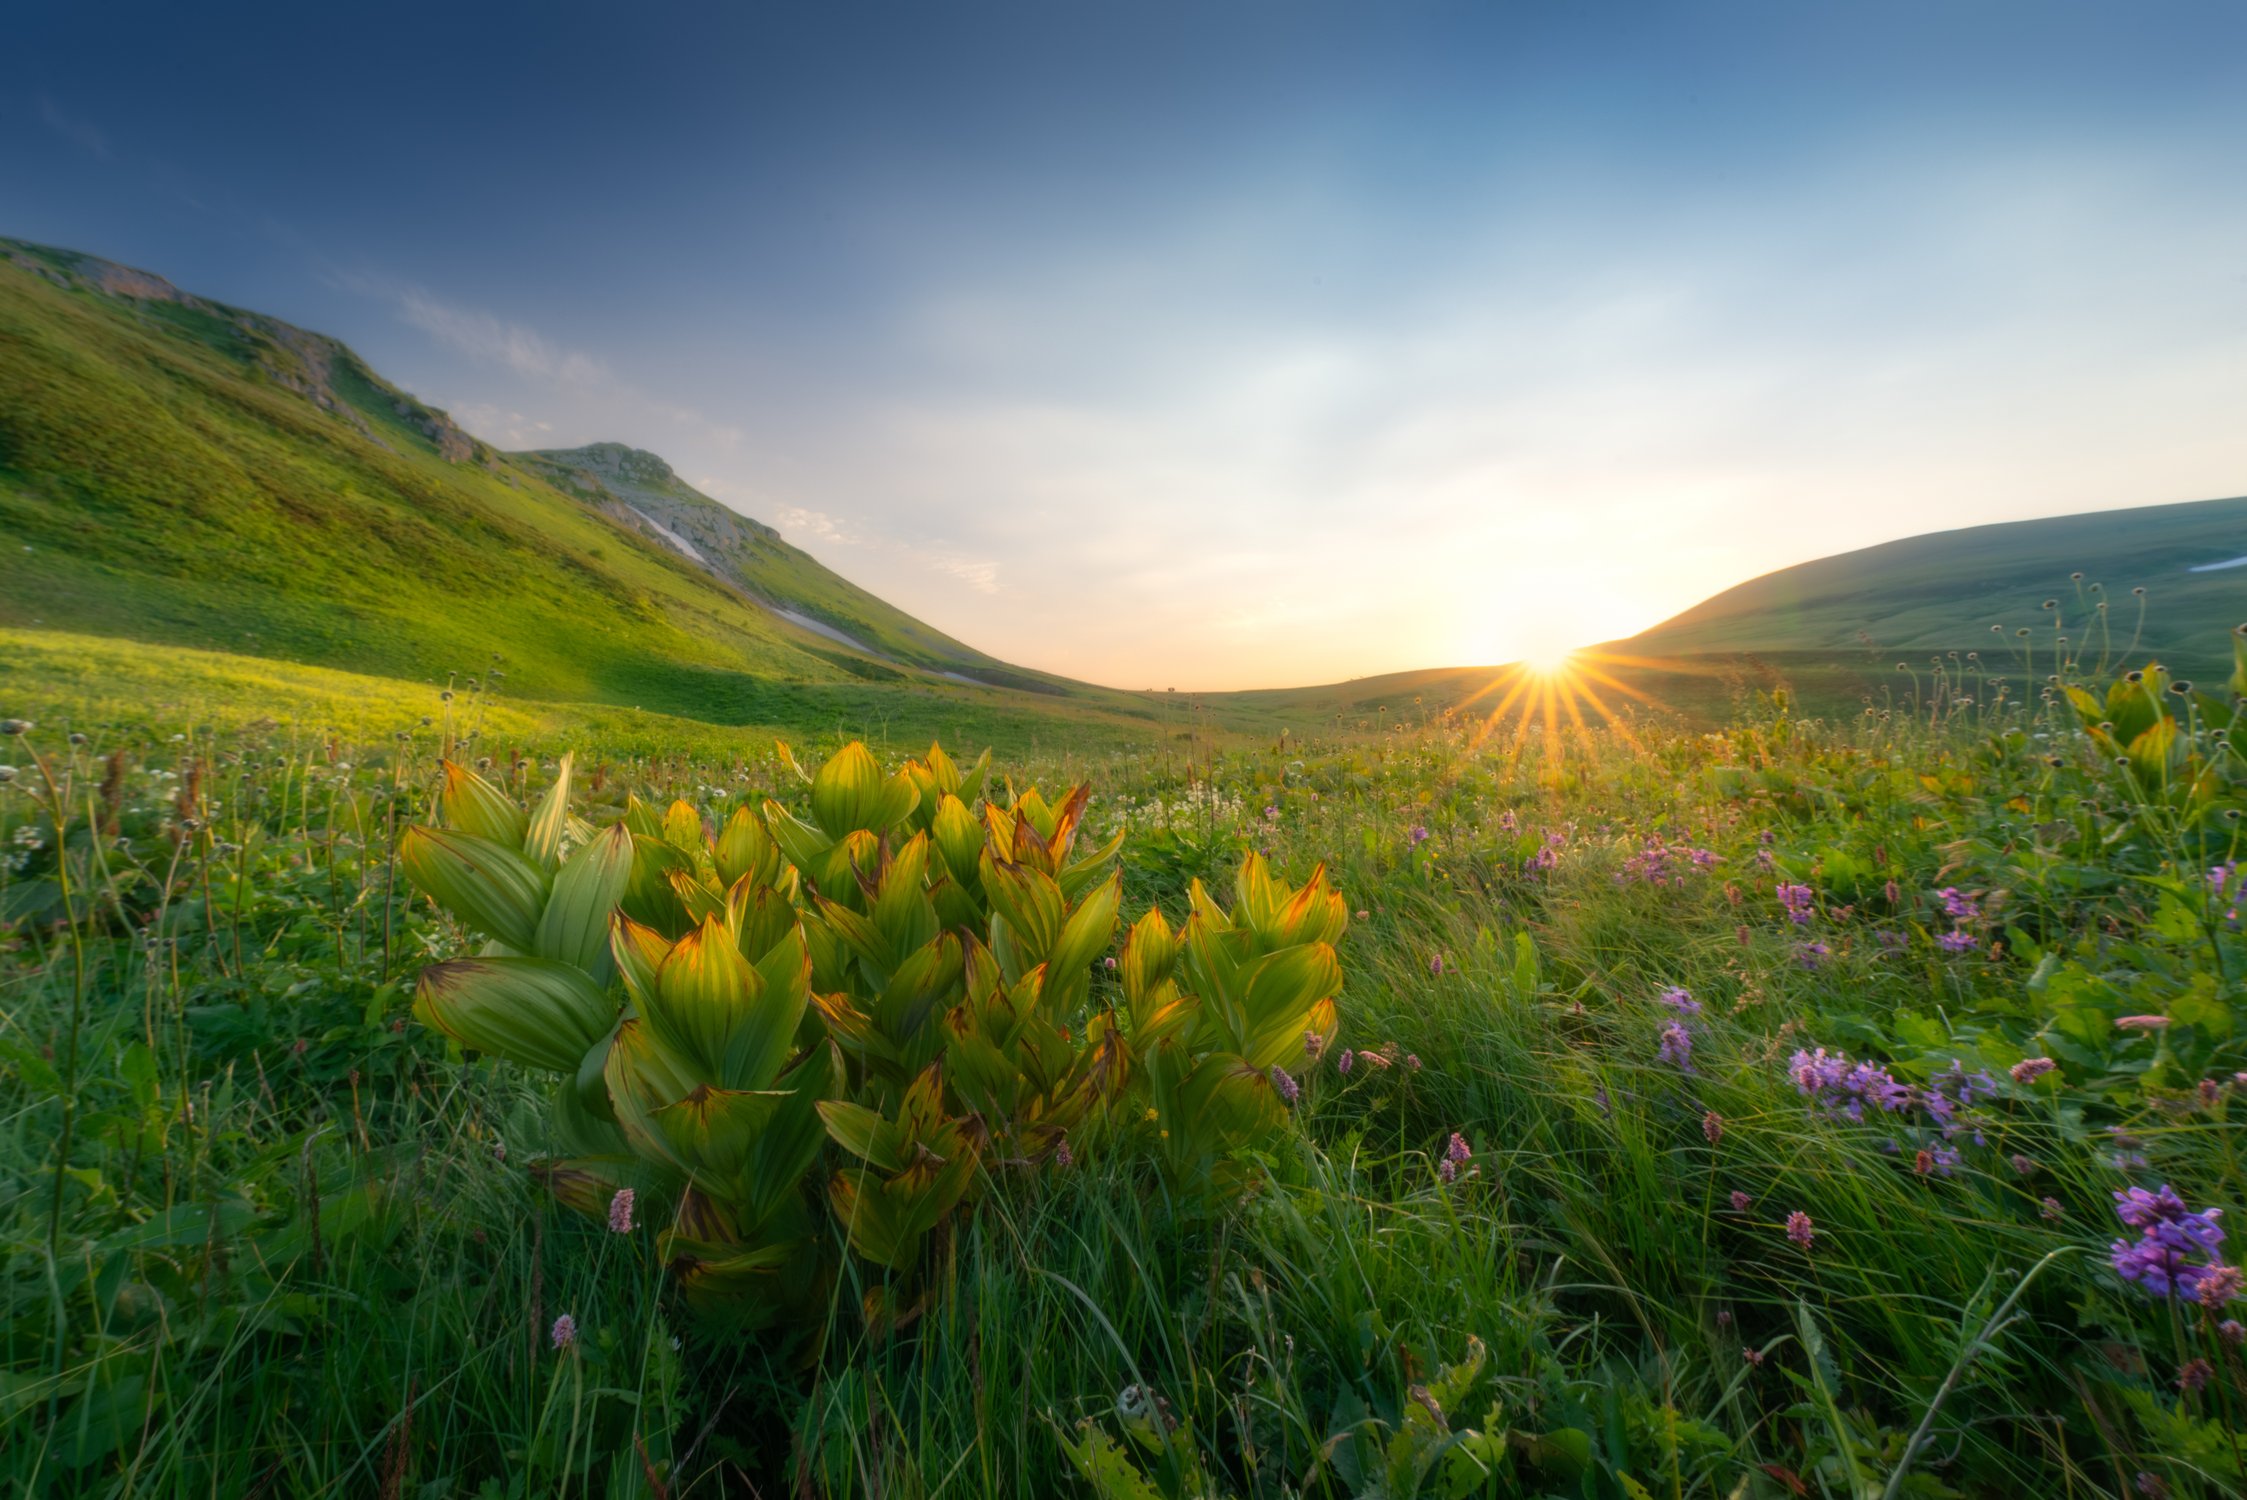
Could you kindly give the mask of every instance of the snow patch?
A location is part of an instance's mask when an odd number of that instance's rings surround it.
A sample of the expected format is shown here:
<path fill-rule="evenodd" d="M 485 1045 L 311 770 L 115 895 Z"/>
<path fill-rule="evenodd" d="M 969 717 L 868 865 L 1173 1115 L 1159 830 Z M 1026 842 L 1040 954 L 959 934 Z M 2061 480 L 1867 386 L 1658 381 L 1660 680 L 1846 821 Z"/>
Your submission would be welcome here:
<path fill-rule="evenodd" d="M 2247 566 L 2247 554 L 2230 560 L 2190 567 L 2187 571 L 2194 573 L 2202 573 L 2226 570 Z"/>
<path fill-rule="evenodd" d="M 819 620 L 789 609 L 767 605 L 775 615 L 795 625 L 850 648 L 881 659 L 882 654 L 846 633 Z"/>
<path fill-rule="evenodd" d="M 668 528 L 635 506 L 628 506 L 634 515 L 687 558 L 707 567 L 709 563 L 688 540 Z"/>

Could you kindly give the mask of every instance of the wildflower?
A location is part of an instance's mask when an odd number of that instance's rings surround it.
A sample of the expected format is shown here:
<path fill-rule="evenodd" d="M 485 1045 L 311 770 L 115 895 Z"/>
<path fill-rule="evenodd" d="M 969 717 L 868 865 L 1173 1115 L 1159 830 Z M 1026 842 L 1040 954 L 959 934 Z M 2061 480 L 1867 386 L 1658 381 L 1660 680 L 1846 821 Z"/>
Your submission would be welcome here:
<path fill-rule="evenodd" d="M 1815 894 L 1808 885 L 1782 882 L 1777 887 L 1776 893 L 1789 920 L 1796 925 L 1807 925 L 1811 918 Z"/>
<path fill-rule="evenodd" d="M 1745 1191 L 1733 1190 L 1729 1196 L 1730 1207 L 1735 1213 L 1746 1214 L 1752 1205 L 1752 1199 Z"/>
<path fill-rule="evenodd" d="M 1314 1061 L 1321 1056 L 1326 1044 L 1325 1038 L 1319 1033 L 1314 1031 L 1308 1031 L 1304 1034 L 1303 1045 L 1306 1056 Z"/>
<path fill-rule="evenodd" d="M 1807 1248 L 1812 1243 L 1815 1232 L 1812 1220 L 1804 1211 L 1797 1210 L 1790 1213 L 1785 1223 L 1786 1237 L 1798 1246 Z"/>
<path fill-rule="evenodd" d="M 608 1227 L 612 1232 L 621 1234 L 630 1233 L 633 1227 L 634 1190 L 628 1187 L 620 1189 L 613 1195 L 608 1210 Z"/>
<path fill-rule="evenodd" d="M 1345 1048 L 1337 1058 L 1337 1072 L 1346 1076 L 1352 1071 L 1355 1059 L 1354 1051 Z"/>
<path fill-rule="evenodd" d="M 2026 1085 L 2057 1069 L 2056 1060 L 2043 1057 L 2023 1059 L 2010 1068 L 2010 1075 L 2017 1084 Z"/>
<path fill-rule="evenodd" d="M 575 1345 L 578 1335 L 578 1330 L 573 1316 L 567 1313 L 563 1313 L 555 1319 L 551 1329 L 551 1347 L 558 1351 L 569 1349 Z"/>
<path fill-rule="evenodd" d="M 1935 893 L 1942 905 L 1945 915 L 1956 921 L 1962 922 L 1977 919 L 1981 912 L 1976 903 L 1953 887 L 1943 887 Z"/>
<path fill-rule="evenodd" d="M 1422 1062 L 1416 1053 L 1407 1053 L 1404 1060 L 1409 1070 L 1416 1072 L 1422 1069 Z"/>
<path fill-rule="evenodd" d="M 2155 1296 L 2199 1296 L 2201 1284 L 2221 1267 L 2215 1255 L 2224 1238 L 2217 1209 L 2194 1211 L 2166 1184 L 2156 1192 L 2134 1187 L 2114 1193 L 2117 1216 L 2125 1226 L 2141 1230 L 2137 1241 L 2117 1240 L 2110 1246 L 2110 1262 L 2119 1276 Z M 2237 1284 L 2229 1277 L 2219 1280 L 2214 1294 L 2226 1300 L 2237 1292 Z"/>
<path fill-rule="evenodd" d="M 1763 1365 L 1765 1357 L 1761 1351 L 1751 1347 L 1743 1347 L 1743 1357 L 1749 1366 L 1759 1368 Z"/>
<path fill-rule="evenodd" d="M 2213 1366 L 2204 1358 L 2194 1358 L 2180 1368 L 2176 1382 L 2177 1389 L 2187 1394 L 2196 1393 L 2203 1389 L 2213 1374 Z"/>
<path fill-rule="evenodd" d="M 1117 966 L 1117 960 L 1112 954 L 1103 958 L 1103 965 L 1105 969 L 1112 972 L 1116 970 Z"/>
<path fill-rule="evenodd" d="M 1797 961 L 1803 968 L 1815 970 L 1831 955 L 1831 948 L 1823 942 L 1810 942 L 1801 945 L 1797 950 Z"/>
<path fill-rule="evenodd" d="M 1658 998 L 1657 1002 L 1683 1016 L 1696 1016 L 1702 1013 L 1704 1006 L 1683 986 L 1673 986 L 1664 990 Z"/>
<path fill-rule="evenodd" d="M 1973 952 L 1978 948 L 1978 941 L 1972 933 L 1959 929 L 1940 935 L 1937 939 L 1937 944 L 1944 952 L 1955 953 Z"/>
<path fill-rule="evenodd" d="M 1298 1100 L 1300 1093 L 1300 1086 L 1293 1077 L 1282 1068 L 1275 1064 L 1270 1069 L 1270 1078 L 1273 1086 L 1285 1103 L 1292 1105 Z"/>
<path fill-rule="evenodd" d="M 2196 1299 L 2205 1307 L 2212 1309 L 2221 1308 L 2239 1297 L 2243 1289 L 2247 1289 L 2247 1273 L 2234 1266 L 2212 1264 L 2200 1278 L 2196 1290 Z"/>
<path fill-rule="evenodd" d="M 2040 1216 L 2047 1221 L 2059 1221 L 2063 1216 L 2063 1208 L 2059 1201 L 2055 1198 L 2047 1196 L 2041 1202 Z"/>
<path fill-rule="evenodd" d="M 1712 1146 L 1719 1143 L 1724 1132 L 1725 1123 L 1723 1117 L 1712 1109 L 1705 1112 L 1702 1122 L 1702 1130 L 1705 1138 Z"/>
<path fill-rule="evenodd" d="M 1355 919 L 1360 921 L 1367 920 L 1369 915 L 1368 911 L 1364 909 L 1360 909 L 1355 912 Z"/>
<path fill-rule="evenodd" d="M 1901 894 L 1899 883 L 1893 879 L 1889 879 L 1884 884 L 1883 890 L 1884 898 L 1891 907 L 1900 904 Z"/>
<path fill-rule="evenodd" d="M 1383 1051 L 1369 1049 L 1359 1054 L 1360 1061 L 1377 1070 L 1385 1070 L 1394 1065 L 1392 1059 Z"/>
<path fill-rule="evenodd" d="M 1450 1184 L 1456 1181 L 1459 1171 L 1458 1163 L 1447 1157 L 1438 1164 L 1437 1173 L 1440 1181 L 1446 1184 Z"/>
<path fill-rule="evenodd" d="M 1275 805 L 1267 805 L 1264 810 L 1265 819 L 1269 822 L 1276 822 L 1280 815 L 1280 809 Z"/>
<path fill-rule="evenodd" d="M 1673 1022 L 1663 1028 L 1657 1054 L 1657 1062 L 1674 1065 L 1685 1071 L 1691 1071 L 1692 1036 L 1683 1025 Z"/>
<path fill-rule="evenodd" d="M 1446 1159 L 1455 1164 L 1462 1164 L 1469 1160 L 1472 1154 L 1471 1147 L 1462 1134 L 1457 1132 L 1451 1132 L 1444 1153 Z"/>
<path fill-rule="evenodd" d="M 1054 1160 L 1057 1166 L 1066 1169 L 1072 1167 L 1074 1163 L 1073 1154 L 1066 1139 L 1064 1138 L 1057 1143 L 1054 1152 Z"/>
<path fill-rule="evenodd" d="M 1444 960 L 1440 954 L 1431 957 L 1429 967 L 1431 974 L 1440 977 L 1444 972 Z"/>
<path fill-rule="evenodd" d="M 32 722 L 17 718 L 0 719 L 0 735 L 19 737 L 27 734 L 36 727 Z"/>
<path fill-rule="evenodd" d="M 2009 1163 L 2017 1176 L 2025 1178 L 2034 1174 L 2038 1166 L 2031 1158 L 2021 1154 L 2014 1154 L 2009 1159 Z"/>
<path fill-rule="evenodd" d="M 1415 824 L 1408 832 L 1407 838 L 1409 847 L 1415 849 L 1430 837 L 1429 830 L 1423 825 Z"/>
<path fill-rule="evenodd" d="M 2212 1079 L 2202 1079 L 2198 1085 L 2196 1090 L 2200 1107 L 2211 1110 L 2215 1109 L 2221 1101 L 2222 1093 L 2222 1085 Z"/>
<path fill-rule="evenodd" d="M 2247 1326 L 2236 1319 L 2227 1319 L 2219 1323 L 2216 1331 L 2227 1343 L 2237 1346 L 2247 1342 Z"/>
<path fill-rule="evenodd" d="M 2136 1031 L 2148 1031 L 2164 1029 L 2171 1024 L 2170 1018 L 2160 1015 L 2133 1015 L 2117 1018 L 2114 1023 L 2117 1029 Z"/>
<path fill-rule="evenodd" d="M 1917 1175 L 1926 1176 L 1932 1174 L 1935 1165 L 1932 1153 L 1928 1150 L 1923 1148 L 1916 1153 L 1914 1170 Z"/>
<path fill-rule="evenodd" d="M 2134 1475 L 2133 1486 L 2137 1493 L 2149 1500 L 2165 1500 L 2170 1492 L 2166 1481 L 2150 1471 L 2141 1470 Z"/>

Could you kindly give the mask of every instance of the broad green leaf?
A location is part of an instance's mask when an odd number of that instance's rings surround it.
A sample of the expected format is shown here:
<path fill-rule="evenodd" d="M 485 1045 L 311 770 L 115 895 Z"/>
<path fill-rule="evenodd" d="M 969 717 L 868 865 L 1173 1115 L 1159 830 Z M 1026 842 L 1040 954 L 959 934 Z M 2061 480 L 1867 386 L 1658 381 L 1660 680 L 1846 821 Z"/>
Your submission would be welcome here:
<path fill-rule="evenodd" d="M 615 970 L 609 943 L 611 918 L 630 885 L 634 860 L 631 833 L 618 823 L 572 854 L 556 874 L 532 947 L 537 956 L 571 964 L 586 971 L 596 983 L 605 985 Z"/>
<path fill-rule="evenodd" d="M 418 826 L 408 829 L 399 846 L 399 861 L 411 882 L 468 925 L 521 952 L 531 949 L 547 894 L 547 877 L 523 856 L 490 840 L 455 831 Z"/>
<path fill-rule="evenodd" d="M 522 846 L 525 856 L 541 868 L 551 873 L 560 862 L 562 841 L 569 822 L 568 802 L 573 780 L 574 754 L 564 754 L 559 762 L 555 779 L 543 795 L 529 819 Z"/>
<path fill-rule="evenodd" d="M 438 796 L 443 826 L 456 831 L 495 842 L 511 849 L 521 849 L 527 824 L 526 816 L 511 798 L 472 770 L 448 759 L 442 763 L 443 785 Z"/>
<path fill-rule="evenodd" d="M 414 1010 L 417 1019 L 468 1047 L 558 1074 L 575 1075 L 587 1051 L 606 1035 L 617 1019 L 617 1004 L 579 968 L 540 958 L 501 957 L 452 960 L 425 968 L 417 986 Z"/>

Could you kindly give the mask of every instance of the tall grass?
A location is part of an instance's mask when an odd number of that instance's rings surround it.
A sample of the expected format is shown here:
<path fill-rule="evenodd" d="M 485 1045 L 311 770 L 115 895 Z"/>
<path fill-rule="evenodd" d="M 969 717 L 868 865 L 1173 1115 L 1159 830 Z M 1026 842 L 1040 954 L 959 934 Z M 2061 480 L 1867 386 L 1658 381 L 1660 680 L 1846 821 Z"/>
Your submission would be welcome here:
<path fill-rule="evenodd" d="M 355 748 L 268 732 L 68 745 L 58 724 L 6 742 L 19 773 L 0 793 L 0 1230 L 8 1260 L 0 1477 L 22 1494 L 1093 1494 L 1063 1452 L 1092 1428 L 1115 1435 L 1134 1472 L 1106 1493 L 1745 1495 L 2237 1493 L 2242 1364 L 2211 1313 L 2122 1284 L 2105 1264 L 2117 1187 L 2172 1182 L 2195 1208 L 2240 1202 L 2236 1017 L 2246 951 L 2205 873 L 2235 856 L 2238 754 L 2214 746 L 2214 801 L 2174 805 L 2169 773 L 2118 772 L 2053 705 L 2037 712 L 1808 722 L 1770 711 L 1716 736 L 1659 729 L 1486 736 L 1443 722 L 1362 741 L 1094 767 L 1097 820 L 1126 823 L 1130 903 L 1180 913 L 1184 888 L 1261 847 L 1294 879 L 1327 860 L 1354 907 L 1341 1042 L 1306 1072 L 1299 1133 L 1229 1212 L 1172 1199 L 1151 1170 L 1111 1157 L 1035 1185 L 1003 1180 L 934 1247 L 929 1311 L 899 1331 L 869 1331 L 852 1271 L 798 1336 L 737 1337 L 699 1324 L 674 1298 L 645 1227 L 621 1235 L 560 1210 L 526 1178 L 547 1131 L 543 1086 L 507 1066 L 460 1060 L 404 1017 L 411 976 L 462 937 L 395 878 L 391 840 L 426 797 L 444 725 Z M 1921 1089 L 1954 1058 L 1999 1086 L 1950 1143 L 1894 1119 L 1830 1120 L 1799 1094 L 1788 1057 L 1821 1044 L 1884 1064 Z M 616 760 L 588 813 L 629 786 L 720 810 L 785 783 L 747 748 L 723 759 Z M 1972 953 L 1941 951 L 1938 886 L 1973 895 Z M 1478 1345 L 1488 1358 L 1466 1396 L 1430 1420 L 1430 1382 Z M 1660 1056 L 1669 986 L 1692 992 L 1690 1067 Z M 1432 1420 L 1448 1435 L 1442 1456 L 1385 1467 Z M 557 746 L 530 742 L 514 784 L 531 791 Z M 1783 881 L 1816 893 L 1799 926 L 1775 894 Z M 2016 1086 L 2005 1069 L 2037 1055 L 2060 1069 Z M 2116 1030 L 2125 1014 L 2164 1014 L 2166 1030 Z"/>

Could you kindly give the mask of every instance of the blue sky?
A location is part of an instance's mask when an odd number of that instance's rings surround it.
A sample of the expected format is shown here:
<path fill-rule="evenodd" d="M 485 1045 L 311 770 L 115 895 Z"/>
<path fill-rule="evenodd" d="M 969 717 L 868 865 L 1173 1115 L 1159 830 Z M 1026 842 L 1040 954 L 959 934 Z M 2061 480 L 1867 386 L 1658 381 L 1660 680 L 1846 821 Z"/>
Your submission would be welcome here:
<path fill-rule="evenodd" d="M 2247 492 L 2247 9 L 2236 4 L 1516 5 L 1425 0 L 845 4 L 811 6 L 212 7 L 207 15 L 112 4 L 98 29 L 59 5 L 14 19 L 0 118 L 0 232 L 91 250 L 347 339 L 385 373 L 506 447 L 629 441 L 907 609 L 1002 657 L 1122 686 L 1249 687 L 1514 657 L 1623 635 L 1771 567 L 1946 525 Z"/>

